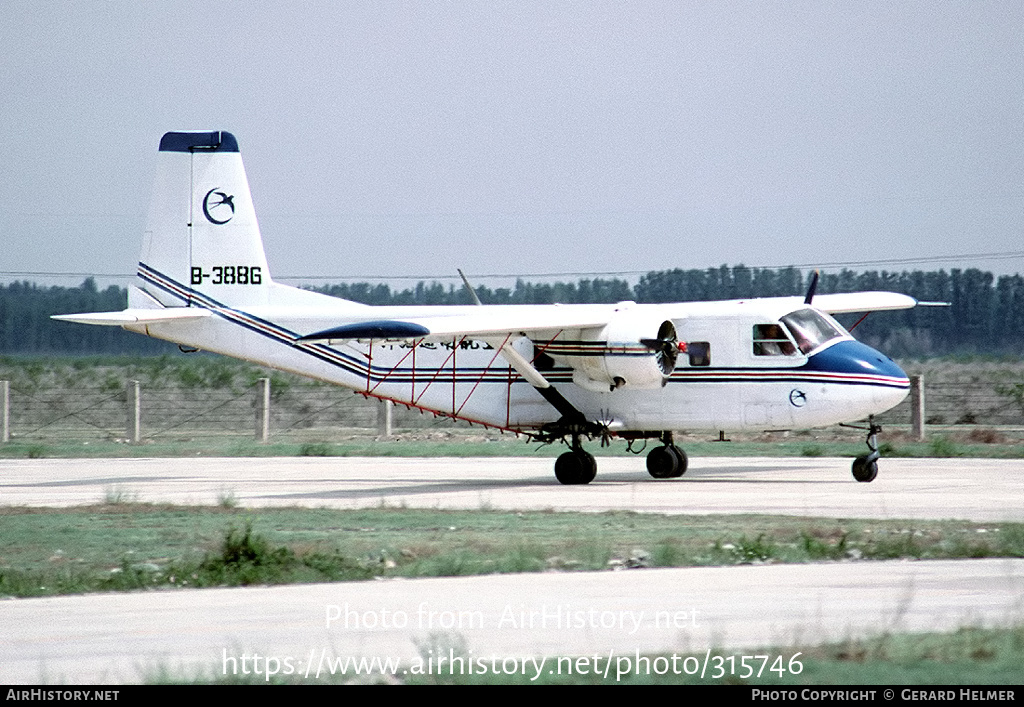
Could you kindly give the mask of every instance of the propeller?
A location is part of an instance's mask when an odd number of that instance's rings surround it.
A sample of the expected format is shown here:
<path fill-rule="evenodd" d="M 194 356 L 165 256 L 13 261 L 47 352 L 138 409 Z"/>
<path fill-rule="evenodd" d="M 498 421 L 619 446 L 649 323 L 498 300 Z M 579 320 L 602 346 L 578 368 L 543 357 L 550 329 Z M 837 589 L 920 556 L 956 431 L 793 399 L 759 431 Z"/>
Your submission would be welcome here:
<path fill-rule="evenodd" d="M 804 304 L 809 306 L 811 304 L 817 288 L 820 276 L 820 270 L 815 270 L 812 277 L 811 282 L 804 300 Z"/>
<path fill-rule="evenodd" d="M 665 320 L 659 328 L 657 338 L 640 338 L 640 343 L 655 352 L 655 358 L 665 376 L 669 375 L 675 368 L 680 349 L 677 334 L 674 326 L 671 321 Z"/>
<path fill-rule="evenodd" d="M 611 443 L 612 435 L 610 427 L 615 421 L 610 410 L 606 410 L 602 408 L 600 411 L 600 418 L 595 421 L 600 427 L 600 447 L 609 447 Z"/>

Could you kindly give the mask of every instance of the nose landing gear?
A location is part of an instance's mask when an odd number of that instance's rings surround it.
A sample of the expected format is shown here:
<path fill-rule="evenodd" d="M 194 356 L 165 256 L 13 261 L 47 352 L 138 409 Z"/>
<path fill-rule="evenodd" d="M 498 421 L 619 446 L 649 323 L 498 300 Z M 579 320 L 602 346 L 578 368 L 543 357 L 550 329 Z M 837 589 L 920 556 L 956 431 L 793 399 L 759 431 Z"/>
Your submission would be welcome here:
<path fill-rule="evenodd" d="M 871 482 L 876 478 L 878 471 L 877 461 L 880 457 L 877 444 L 877 433 L 881 431 L 882 427 L 876 424 L 872 415 L 869 419 L 869 430 L 866 442 L 871 453 L 859 456 L 853 461 L 852 470 L 853 477 L 859 482 Z"/>

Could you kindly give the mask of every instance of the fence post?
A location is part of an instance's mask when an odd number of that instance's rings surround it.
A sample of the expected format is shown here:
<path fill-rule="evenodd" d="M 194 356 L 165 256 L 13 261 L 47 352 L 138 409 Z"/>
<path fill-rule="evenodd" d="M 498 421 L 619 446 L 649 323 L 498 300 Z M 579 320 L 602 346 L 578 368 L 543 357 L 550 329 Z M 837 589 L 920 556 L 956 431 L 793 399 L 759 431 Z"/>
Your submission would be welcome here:
<path fill-rule="evenodd" d="M 923 375 L 918 374 L 910 376 L 911 420 L 911 434 L 912 438 L 918 441 L 925 441 L 925 400 Z"/>
<path fill-rule="evenodd" d="M 257 442 L 266 443 L 269 441 L 270 422 L 270 378 L 260 378 L 257 382 L 256 410 L 255 427 L 255 438 Z"/>
<path fill-rule="evenodd" d="M 391 436 L 392 432 L 392 417 L 393 403 L 389 400 L 381 400 L 378 409 L 377 421 L 378 423 L 378 436 Z"/>
<path fill-rule="evenodd" d="M 141 441 L 141 412 L 140 389 L 140 382 L 136 380 L 129 380 L 127 384 L 127 416 L 126 435 L 130 444 L 139 444 Z"/>
<path fill-rule="evenodd" d="M 0 381 L 0 444 L 8 442 L 10 437 L 10 429 L 9 424 L 10 412 L 9 381 Z"/>

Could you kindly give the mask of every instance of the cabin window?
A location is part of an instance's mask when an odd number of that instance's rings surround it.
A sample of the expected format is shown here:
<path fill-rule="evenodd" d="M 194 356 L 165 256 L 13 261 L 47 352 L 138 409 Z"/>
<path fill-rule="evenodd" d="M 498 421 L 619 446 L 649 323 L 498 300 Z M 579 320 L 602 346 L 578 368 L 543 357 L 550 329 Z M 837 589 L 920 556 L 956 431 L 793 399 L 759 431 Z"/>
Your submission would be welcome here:
<path fill-rule="evenodd" d="M 710 342 L 688 342 L 686 348 L 689 358 L 689 366 L 711 366 L 710 355 Z"/>
<path fill-rule="evenodd" d="M 836 322 L 811 309 L 802 309 L 789 314 L 781 318 L 781 319 L 795 339 L 801 352 L 807 354 L 829 341 L 848 335 Z"/>
<path fill-rule="evenodd" d="M 796 348 L 780 324 L 759 324 L 753 326 L 753 355 L 758 356 L 781 356 L 792 355 L 796 353 Z"/>

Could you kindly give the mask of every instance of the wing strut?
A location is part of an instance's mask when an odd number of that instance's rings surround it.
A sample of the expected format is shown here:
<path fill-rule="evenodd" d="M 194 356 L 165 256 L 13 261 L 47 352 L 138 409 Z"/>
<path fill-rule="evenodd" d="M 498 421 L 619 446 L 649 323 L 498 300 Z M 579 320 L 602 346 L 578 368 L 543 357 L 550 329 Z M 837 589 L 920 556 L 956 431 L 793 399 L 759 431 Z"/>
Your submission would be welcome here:
<path fill-rule="evenodd" d="M 563 417 L 562 422 L 572 425 L 588 425 L 587 420 L 583 413 L 569 402 L 539 371 L 506 341 L 502 342 L 493 339 L 487 342 L 499 349 L 502 355 L 516 371 L 534 387 Z"/>
<path fill-rule="evenodd" d="M 583 413 L 574 406 L 554 387 L 549 385 L 547 388 L 535 388 L 563 417 L 563 421 L 575 425 L 586 425 L 587 421 Z"/>
<path fill-rule="evenodd" d="M 557 390 L 550 383 L 537 369 L 509 344 L 507 336 L 502 342 L 493 339 L 489 341 L 518 373 L 532 385 L 562 416 L 564 422 L 576 425 L 585 425 L 587 421 L 583 413 L 574 406 Z M 470 294 L 476 305 L 483 305 L 462 269 L 457 269 L 465 287 Z"/>

